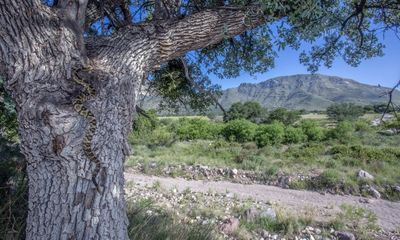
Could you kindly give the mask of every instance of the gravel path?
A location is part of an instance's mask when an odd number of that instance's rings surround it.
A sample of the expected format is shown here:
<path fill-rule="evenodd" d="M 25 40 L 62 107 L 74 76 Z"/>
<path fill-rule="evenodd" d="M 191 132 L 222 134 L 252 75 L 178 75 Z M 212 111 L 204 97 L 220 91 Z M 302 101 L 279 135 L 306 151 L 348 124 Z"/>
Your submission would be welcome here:
<path fill-rule="evenodd" d="M 144 175 L 135 173 L 127 172 L 125 178 L 127 182 L 133 181 L 134 183 L 142 185 L 151 185 L 157 181 L 166 189 L 175 188 L 182 191 L 188 188 L 195 192 L 206 192 L 211 190 L 217 192 L 224 193 L 229 192 L 236 195 L 240 198 L 244 199 L 250 197 L 258 201 L 274 203 L 293 211 L 313 211 L 316 220 L 322 221 L 326 221 L 336 215 L 339 210 L 340 205 L 347 204 L 369 209 L 375 213 L 378 219 L 378 222 L 383 229 L 391 231 L 400 229 L 400 202 L 394 202 L 378 199 L 366 199 L 361 197 L 351 196 L 345 196 L 326 194 L 324 195 L 316 192 L 284 189 L 278 187 L 254 184 L 250 185 L 246 185 L 222 181 L 215 182 L 211 181 L 201 181 L 187 180 L 180 178 L 170 178 Z"/>

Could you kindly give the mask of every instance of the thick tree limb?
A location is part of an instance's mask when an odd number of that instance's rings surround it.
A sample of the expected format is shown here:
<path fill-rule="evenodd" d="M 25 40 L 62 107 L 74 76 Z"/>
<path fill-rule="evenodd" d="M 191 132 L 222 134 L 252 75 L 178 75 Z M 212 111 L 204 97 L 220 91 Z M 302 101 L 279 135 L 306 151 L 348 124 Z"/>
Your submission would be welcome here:
<path fill-rule="evenodd" d="M 231 7 L 223 7 L 211 10 L 206 10 L 189 16 L 179 21 L 167 24 L 161 28 L 161 32 L 157 33 L 158 51 L 157 60 L 159 64 L 183 55 L 189 51 L 206 47 L 217 43 L 226 38 L 230 38 L 247 30 L 265 23 L 266 17 L 258 6 L 250 6 L 245 8 Z"/>
<path fill-rule="evenodd" d="M 130 66 L 131 59 L 142 56 L 146 56 L 146 61 L 141 61 L 148 72 L 157 69 L 163 63 L 181 56 L 192 50 L 199 49 L 215 44 L 226 38 L 230 38 L 243 32 L 258 26 L 264 23 L 269 19 L 278 18 L 284 15 L 278 12 L 272 16 L 265 16 L 260 7 L 255 5 L 244 7 L 229 7 L 227 6 L 214 9 L 210 9 L 191 15 L 180 20 L 172 20 L 158 21 L 127 26 L 120 29 L 117 33 L 110 37 L 97 37 L 92 39 L 88 39 L 87 46 L 90 57 L 103 61 L 112 62 L 116 71 L 131 71 Z"/>

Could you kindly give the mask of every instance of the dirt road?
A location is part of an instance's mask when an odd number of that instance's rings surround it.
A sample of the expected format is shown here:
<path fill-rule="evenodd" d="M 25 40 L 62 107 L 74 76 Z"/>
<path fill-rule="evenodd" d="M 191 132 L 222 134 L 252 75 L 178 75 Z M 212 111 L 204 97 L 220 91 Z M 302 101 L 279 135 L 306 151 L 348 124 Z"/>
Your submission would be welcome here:
<path fill-rule="evenodd" d="M 378 199 L 368 199 L 367 202 L 365 198 L 353 196 L 345 196 L 326 194 L 324 195 L 316 192 L 284 189 L 278 187 L 254 184 L 252 185 L 246 185 L 222 181 L 215 182 L 209 181 L 201 181 L 187 180 L 180 178 L 171 178 L 151 176 L 127 172 L 125 176 L 127 182 L 133 181 L 137 184 L 144 185 L 150 185 L 157 181 L 166 189 L 175 188 L 182 191 L 188 188 L 195 192 L 203 192 L 212 191 L 224 193 L 229 192 L 236 195 L 237 197 L 245 199 L 250 197 L 258 201 L 271 202 L 290 210 L 291 211 L 312 211 L 316 219 L 320 221 L 326 221 L 336 215 L 341 205 L 346 204 L 365 208 L 374 212 L 377 216 L 379 225 L 384 229 L 391 231 L 400 229 L 400 202 L 394 202 Z"/>

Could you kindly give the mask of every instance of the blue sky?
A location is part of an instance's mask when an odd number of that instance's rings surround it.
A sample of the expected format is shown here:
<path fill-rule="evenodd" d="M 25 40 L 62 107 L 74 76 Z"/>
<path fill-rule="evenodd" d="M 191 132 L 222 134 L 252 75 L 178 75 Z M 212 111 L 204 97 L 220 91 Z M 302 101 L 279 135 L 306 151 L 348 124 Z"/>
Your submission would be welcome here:
<path fill-rule="evenodd" d="M 386 32 L 384 36 L 381 36 L 381 40 L 387 46 L 384 50 L 384 56 L 362 61 L 362 63 L 357 67 L 352 67 L 348 65 L 338 56 L 332 67 L 329 69 L 320 66 L 320 70 L 316 73 L 338 76 L 353 79 L 360 82 L 373 85 L 381 84 L 383 86 L 393 86 L 400 78 L 400 41 L 393 32 Z M 246 73 L 242 73 L 239 77 L 231 79 L 220 79 L 215 76 L 209 76 L 214 83 L 221 85 L 223 89 L 235 87 L 244 82 L 249 83 L 255 83 L 264 81 L 270 78 L 281 76 L 299 74 L 304 74 L 308 73 L 306 67 L 300 64 L 298 58 L 300 51 L 295 51 L 291 49 L 287 49 L 278 53 L 278 57 L 275 61 L 275 68 L 265 73 L 252 76 Z"/>

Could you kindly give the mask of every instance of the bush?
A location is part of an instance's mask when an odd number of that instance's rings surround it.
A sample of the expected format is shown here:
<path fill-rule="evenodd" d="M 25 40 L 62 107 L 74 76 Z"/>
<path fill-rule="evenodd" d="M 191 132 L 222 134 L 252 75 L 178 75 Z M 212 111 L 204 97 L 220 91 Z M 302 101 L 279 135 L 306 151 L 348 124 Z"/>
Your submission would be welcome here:
<path fill-rule="evenodd" d="M 340 185 L 341 177 L 338 171 L 333 169 L 329 169 L 325 171 L 321 174 L 321 175 L 317 177 L 316 181 L 314 183 L 314 187 L 318 188 L 319 189 L 331 188 L 335 188 L 339 186 Z"/>
<path fill-rule="evenodd" d="M 267 123 L 271 123 L 275 121 L 278 121 L 286 125 L 291 125 L 293 124 L 301 118 L 300 111 L 294 111 L 288 110 L 284 108 L 277 108 L 269 113 L 269 114 L 266 121 Z"/>
<path fill-rule="evenodd" d="M 325 133 L 323 128 L 318 126 L 317 122 L 310 120 L 303 120 L 300 124 L 300 126 L 306 136 L 308 141 L 320 141 L 325 138 Z"/>
<path fill-rule="evenodd" d="M 258 102 L 249 101 L 249 102 L 242 103 L 240 102 L 234 103 L 226 113 L 227 114 L 223 117 L 225 122 L 234 120 L 239 119 L 245 119 L 255 123 L 259 123 L 260 122 L 264 119 L 266 111 Z"/>
<path fill-rule="evenodd" d="M 354 127 L 356 131 L 361 132 L 365 132 L 371 130 L 371 126 L 369 122 L 367 120 L 363 119 L 360 119 L 354 122 Z"/>
<path fill-rule="evenodd" d="M 145 135 L 146 134 L 138 134 L 137 132 L 133 132 L 133 133 L 129 135 L 129 143 L 132 145 L 140 144 L 147 145 L 164 146 L 172 144 L 174 141 L 175 135 L 171 132 L 169 131 L 167 127 L 159 127 L 154 130 Z"/>
<path fill-rule="evenodd" d="M 330 130 L 328 134 L 329 139 L 330 138 L 339 140 L 340 142 L 344 142 L 344 143 L 352 141 L 354 138 L 353 133 L 354 131 L 353 126 L 350 122 L 344 121 L 343 122 L 339 122 L 335 128 Z"/>
<path fill-rule="evenodd" d="M 261 147 L 268 145 L 273 145 L 280 144 L 284 139 L 285 132 L 284 130 L 284 126 L 283 124 L 279 122 L 274 122 L 276 123 L 265 125 L 261 125 L 257 130 L 255 136 L 255 140 L 258 146 Z"/>
<path fill-rule="evenodd" d="M 152 109 L 152 110 L 145 111 L 147 116 L 140 114 L 137 115 L 133 123 L 133 132 L 137 133 L 141 135 L 145 135 L 149 133 L 155 129 L 159 124 L 158 115 L 157 117 L 156 110 Z"/>
<path fill-rule="evenodd" d="M 184 140 L 207 139 L 216 139 L 220 133 L 222 129 L 221 124 L 214 123 L 208 120 L 199 118 L 194 118 L 190 119 L 186 118 L 183 118 L 179 120 L 177 128 L 177 134 L 180 139 Z"/>
<path fill-rule="evenodd" d="M 320 158 L 321 155 L 325 153 L 325 147 L 323 144 L 317 143 L 310 143 L 300 146 L 293 146 L 289 147 L 287 151 L 285 152 L 284 156 L 288 158 L 293 159 L 297 162 L 309 162 L 314 160 L 318 158 Z"/>
<path fill-rule="evenodd" d="M 236 119 L 238 120 L 234 120 L 227 122 L 222 130 L 222 134 L 227 140 L 241 142 L 252 141 L 257 127 L 257 125 L 247 120 L 243 119 Z"/>
<path fill-rule="evenodd" d="M 334 104 L 327 108 L 327 113 L 328 117 L 336 121 L 354 120 L 363 115 L 365 112 L 362 106 L 358 106 L 352 103 L 344 103 L 340 104 Z"/>
<path fill-rule="evenodd" d="M 298 143 L 303 141 L 307 139 L 307 136 L 306 136 L 301 128 L 297 128 L 289 126 L 285 129 L 285 133 L 284 142 L 287 143 Z"/>

